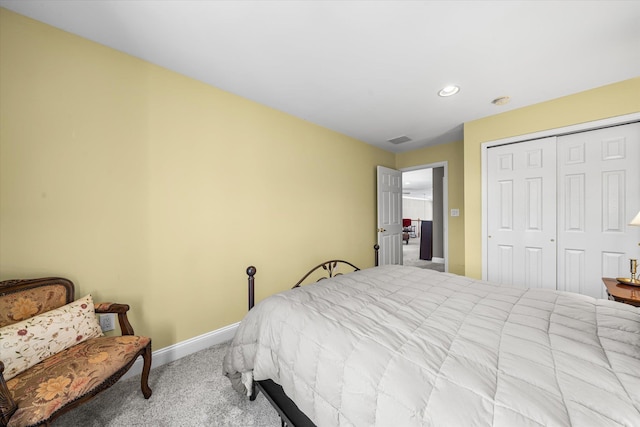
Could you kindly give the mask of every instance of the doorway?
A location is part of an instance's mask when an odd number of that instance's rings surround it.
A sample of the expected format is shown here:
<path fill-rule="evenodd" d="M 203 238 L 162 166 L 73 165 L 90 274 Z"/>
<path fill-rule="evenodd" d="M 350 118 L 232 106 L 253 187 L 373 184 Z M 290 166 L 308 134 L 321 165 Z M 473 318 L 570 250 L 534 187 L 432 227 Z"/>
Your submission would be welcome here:
<path fill-rule="evenodd" d="M 448 271 L 447 262 L 448 235 L 447 230 L 447 174 L 446 161 L 402 170 L 402 196 L 403 238 L 402 242 L 403 256 L 403 264 L 442 271 Z"/>

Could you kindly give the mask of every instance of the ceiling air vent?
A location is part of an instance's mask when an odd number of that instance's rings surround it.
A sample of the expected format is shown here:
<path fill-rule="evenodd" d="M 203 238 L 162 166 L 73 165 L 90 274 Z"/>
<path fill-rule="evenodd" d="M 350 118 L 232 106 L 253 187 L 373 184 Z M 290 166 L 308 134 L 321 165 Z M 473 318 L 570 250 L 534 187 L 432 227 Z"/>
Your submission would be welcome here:
<path fill-rule="evenodd" d="M 405 143 L 411 141 L 411 138 L 410 138 L 405 135 L 390 139 L 387 141 L 393 144 L 398 144 Z"/>

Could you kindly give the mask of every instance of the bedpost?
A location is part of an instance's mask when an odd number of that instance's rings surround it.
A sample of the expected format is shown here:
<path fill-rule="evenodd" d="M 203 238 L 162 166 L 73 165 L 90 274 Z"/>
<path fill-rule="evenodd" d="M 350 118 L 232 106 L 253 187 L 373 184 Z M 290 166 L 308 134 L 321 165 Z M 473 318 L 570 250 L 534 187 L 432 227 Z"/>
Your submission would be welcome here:
<path fill-rule="evenodd" d="M 246 271 L 248 278 L 248 310 L 252 309 L 254 305 L 255 290 L 254 287 L 254 277 L 257 271 L 254 266 L 249 266 Z M 249 397 L 250 401 L 254 401 L 257 396 L 256 384 L 253 380 L 251 387 L 251 392 Z"/>
<path fill-rule="evenodd" d="M 374 245 L 375 255 L 375 267 L 379 266 L 379 248 L 380 248 L 378 244 L 376 244 Z"/>
<path fill-rule="evenodd" d="M 255 294 L 254 287 L 254 276 L 256 273 L 256 268 L 253 266 L 249 266 L 246 271 L 246 272 L 248 276 L 248 310 L 252 309 L 254 305 L 254 298 Z"/>

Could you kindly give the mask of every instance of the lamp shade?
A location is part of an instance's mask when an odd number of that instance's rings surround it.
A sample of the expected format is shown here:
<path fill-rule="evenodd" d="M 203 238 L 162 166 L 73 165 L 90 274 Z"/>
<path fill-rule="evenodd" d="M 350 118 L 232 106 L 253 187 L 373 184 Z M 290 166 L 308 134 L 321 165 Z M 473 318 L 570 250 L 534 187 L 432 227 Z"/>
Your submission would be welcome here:
<path fill-rule="evenodd" d="M 633 218 L 629 224 L 629 225 L 640 226 L 640 212 L 638 212 L 638 214 Z"/>

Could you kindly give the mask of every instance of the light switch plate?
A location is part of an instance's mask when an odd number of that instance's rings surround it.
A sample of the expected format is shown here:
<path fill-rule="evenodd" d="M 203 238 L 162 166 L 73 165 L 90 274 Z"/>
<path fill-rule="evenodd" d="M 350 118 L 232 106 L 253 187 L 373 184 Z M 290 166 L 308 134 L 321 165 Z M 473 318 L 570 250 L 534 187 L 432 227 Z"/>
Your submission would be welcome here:
<path fill-rule="evenodd" d="M 459 215 L 459 209 L 451 209 L 451 217 L 458 217 Z"/>

